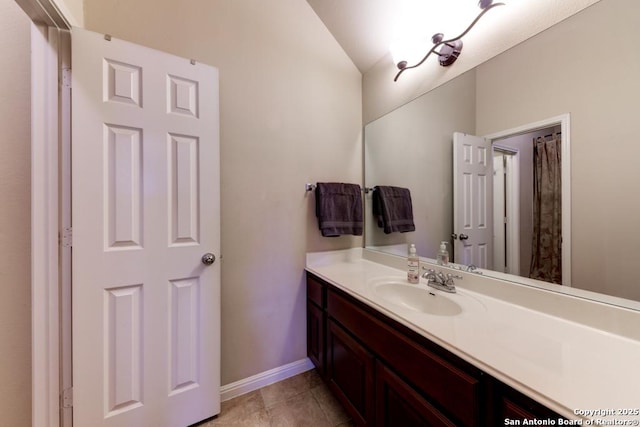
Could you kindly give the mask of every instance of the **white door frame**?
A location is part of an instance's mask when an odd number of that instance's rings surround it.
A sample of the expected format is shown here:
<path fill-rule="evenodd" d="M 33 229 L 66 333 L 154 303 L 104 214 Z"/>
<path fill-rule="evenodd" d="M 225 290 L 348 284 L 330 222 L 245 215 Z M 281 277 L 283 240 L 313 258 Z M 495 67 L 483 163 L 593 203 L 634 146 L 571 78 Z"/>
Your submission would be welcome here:
<path fill-rule="evenodd" d="M 510 273 L 520 275 L 520 203 L 519 205 L 520 195 L 519 165 L 520 157 L 519 153 L 516 149 L 515 153 L 511 152 L 507 157 L 507 170 L 506 174 L 507 180 L 506 188 L 507 208 L 507 215 L 508 221 L 507 228 L 508 232 L 507 241 L 507 248 L 510 249 L 507 254 L 507 263 Z"/>
<path fill-rule="evenodd" d="M 59 62 L 70 53 L 65 47 L 70 40 L 62 34 L 71 28 L 69 21 L 52 0 L 15 0 L 32 20 L 31 35 L 31 241 L 31 261 L 32 365 L 32 427 L 55 427 L 61 425 L 60 401 L 61 388 L 67 380 L 61 378 L 61 360 L 66 358 L 64 351 L 65 341 L 71 338 L 60 327 L 70 319 L 60 319 L 65 303 L 65 294 L 60 298 L 65 270 L 61 257 L 59 242 L 61 219 L 70 216 L 70 205 L 61 196 L 59 185 L 60 173 L 65 166 L 58 161 L 65 143 L 70 144 L 69 135 L 70 123 L 64 123 L 65 117 L 70 117 L 70 104 L 63 94 L 58 92 Z M 70 321 L 65 327 L 70 331 Z"/>
<path fill-rule="evenodd" d="M 507 233 L 505 229 L 505 220 L 506 216 L 505 211 L 505 187 L 504 158 L 505 154 L 502 151 L 496 150 L 494 146 L 492 150 L 493 164 L 493 220 L 493 264 L 492 266 L 495 271 L 503 272 L 508 272 L 506 268 L 507 264 L 506 257 L 506 245 L 505 240 Z"/>
<path fill-rule="evenodd" d="M 508 221 L 507 226 L 507 247 L 504 249 L 511 249 L 505 252 L 505 258 L 508 269 L 507 273 L 520 275 L 520 209 L 519 202 L 520 198 L 519 175 L 519 169 L 520 155 L 519 150 L 496 143 L 492 143 L 493 149 L 499 151 L 508 155 L 508 161 L 509 165 L 506 172 L 506 191 L 505 195 L 507 202 L 506 208 Z M 496 214 L 494 209 L 494 216 Z"/>
<path fill-rule="evenodd" d="M 58 231 L 58 103 L 57 84 L 58 68 L 56 31 L 43 26 L 32 25 L 31 37 L 32 59 L 31 131 L 32 135 L 31 220 L 32 240 L 31 244 L 32 304 L 32 426 L 55 426 L 59 416 L 58 396 L 59 392 L 59 309 L 58 286 L 59 282 Z"/>
<path fill-rule="evenodd" d="M 72 175 L 71 158 L 71 33 L 67 31 L 60 32 L 59 69 L 62 74 L 59 85 L 59 115 L 60 121 L 59 142 L 59 200 L 60 204 L 59 215 L 59 265 L 60 269 L 59 280 L 59 289 L 60 303 L 59 310 L 60 352 L 59 375 L 60 380 L 59 391 L 63 393 L 59 419 L 61 427 L 71 427 L 73 418 L 71 393 L 72 387 L 72 294 L 72 251 L 71 246 L 72 234 L 71 179 Z"/>
<path fill-rule="evenodd" d="M 567 286 L 571 286 L 571 187 L 570 183 L 571 171 L 570 142 L 570 113 L 564 114 L 495 133 L 486 136 L 484 137 L 492 141 L 516 135 L 527 133 L 541 129 L 560 125 L 562 136 L 561 152 L 562 160 L 561 176 L 562 182 L 562 197 L 561 201 L 562 213 L 562 285 Z"/>

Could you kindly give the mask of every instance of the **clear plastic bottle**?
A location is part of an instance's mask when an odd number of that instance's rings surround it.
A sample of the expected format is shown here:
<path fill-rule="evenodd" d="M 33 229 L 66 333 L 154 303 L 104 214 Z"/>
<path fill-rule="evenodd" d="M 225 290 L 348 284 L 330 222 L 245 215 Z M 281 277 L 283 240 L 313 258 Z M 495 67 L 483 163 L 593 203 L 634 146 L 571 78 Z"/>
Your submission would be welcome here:
<path fill-rule="evenodd" d="M 442 265 L 447 265 L 449 262 L 449 254 L 447 250 L 447 243 L 446 241 L 442 241 L 440 245 L 440 248 L 437 254 L 437 264 Z"/>
<path fill-rule="evenodd" d="M 410 244 L 408 254 L 408 266 L 407 279 L 409 283 L 415 284 L 419 283 L 419 258 L 417 254 L 415 244 Z"/>

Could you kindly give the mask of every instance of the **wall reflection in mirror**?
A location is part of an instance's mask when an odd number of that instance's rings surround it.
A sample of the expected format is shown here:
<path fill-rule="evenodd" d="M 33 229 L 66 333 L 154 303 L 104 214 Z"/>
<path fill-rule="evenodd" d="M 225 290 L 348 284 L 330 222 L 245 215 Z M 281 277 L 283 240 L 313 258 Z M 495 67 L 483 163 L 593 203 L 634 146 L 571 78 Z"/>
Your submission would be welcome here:
<path fill-rule="evenodd" d="M 570 165 L 570 178 L 566 184 L 571 199 L 565 201 L 570 208 L 561 222 L 571 237 L 565 256 L 566 277 L 546 278 L 548 282 L 560 281 L 574 289 L 590 291 L 589 296 L 625 305 L 623 301 L 606 295 L 640 302 L 640 289 L 635 266 L 640 260 L 640 231 L 634 227 L 640 215 L 640 170 L 637 164 L 640 153 L 635 124 L 640 116 L 640 49 L 626 49 L 618 55 L 603 54 L 627 40 L 640 40 L 640 4 L 632 0 L 602 0 L 579 13 L 365 126 L 365 186 L 390 185 L 410 188 L 413 201 L 416 232 L 384 234 L 369 217 L 365 236 L 367 247 L 404 255 L 407 243 L 415 243 L 420 256 L 434 259 L 441 241 L 452 241 L 459 262 L 464 262 L 459 250 L 461 242 L 451 240 L 451 234 L 460 232 L 454 222 L 453 133 L 457 132 L 483 136 L 498 135 L 510 129 L 521 129 L 526 125 L 568 115 L 571 153 L 561 164 Z M 492 167 L 509 163 L 514 152 L 520 153 L 518 179 L 510 182 L 521 190 L 516 217 L 520 224 L 513 230 L 505 229 L 498 216 L 491 235 L 492 246 L 487 268 L 510 274 L 509 280 L 528 282 L 514 276 L 530 277 L 535 245 L 531 240 L 539 238 L 534 229 L 535 208 L 532 195 L 534 174 L 525 171 L 533 168 L 533 147 L 538 138 L 555 139 L 560 129 L 553 126 L 530 135 L 517 135 L 519 148 L 509 149 L 511 142 L 503 141 L 491 151 L 498 161 Z M 506 243 L 499 248 L 494 244 L 497 239 L 504 242 L 516 234 L 518 230 L 518 247 Z M 499 195 L 491 201 L 497 211 L 506 209 Z M 499 184 L 508 193 L 508 177 Z"/>

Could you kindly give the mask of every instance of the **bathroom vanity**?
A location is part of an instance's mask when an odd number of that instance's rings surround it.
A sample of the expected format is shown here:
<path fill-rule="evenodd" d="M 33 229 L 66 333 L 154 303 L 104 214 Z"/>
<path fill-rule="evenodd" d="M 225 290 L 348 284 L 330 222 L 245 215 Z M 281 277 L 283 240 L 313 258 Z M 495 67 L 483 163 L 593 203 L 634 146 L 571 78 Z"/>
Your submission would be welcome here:
<path fill-rule="evenodd" d="M 484 426 L 517 425 L 524 419 L 547 423 L 538 425 L 587 425 L 598 417 L 585 417 L 583 412 L 605 408 L 615 410 L 640 406 L 640 378 L 633 360 L 640 360 L 640 343 L 634 339 L 614 334 L 527 307 L 526 303 L 546 305 L 545 295 L 532 296 L 530 292 L 545 292 L 540 290 L 524 289 L 500 289 L 500 283 L 467 272 L 457 283 L 458 293 L 448 295 L 426 286 L 424 279 L 417 285 L 408 285 L 404 271 L 398 267 L 398 259 L 388 258 L 388 265 L 366 259 L 366 250 L 354 250 L 309 254 L 307 261 L 307 323 L 308 355 L 329 387 L 358 425 L 403 426 Z M 640 417 L 621 413 L 608 418 L 634 421 Z M 592 345 L 607 346 L 610 351 L 583 351 Z M 474 291 L 474 287 L 487 287 L 488 294 Z M 504 291 L 505 301 L 495 297 Z M 610 361 L 615 366 L 601 367 Z"/>

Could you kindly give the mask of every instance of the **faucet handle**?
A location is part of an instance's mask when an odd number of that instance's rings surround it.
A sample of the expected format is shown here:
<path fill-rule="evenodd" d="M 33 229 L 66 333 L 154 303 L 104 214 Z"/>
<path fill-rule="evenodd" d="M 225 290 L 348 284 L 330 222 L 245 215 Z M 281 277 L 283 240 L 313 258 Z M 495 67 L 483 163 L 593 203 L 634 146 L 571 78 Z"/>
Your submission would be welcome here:
<path fill-rule="evenodd" d="M 435 270 L 424 266 L 421 268 L 426 271 L 422 274 L 423 279 L 424 278 L 428 278 L 430 281 L 431 279 L 431 278 L 436 276 Z"/>
<path fill-rule="evenodd" d="M 463 277 L 459 275 L 456 275 L 448 273 L 447 275 L 446 273 L 446 280 L 443 282 L 448 286 L 454 286 L 454 280 L 452 279 L 463 279 Z"/>

